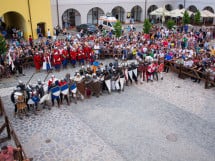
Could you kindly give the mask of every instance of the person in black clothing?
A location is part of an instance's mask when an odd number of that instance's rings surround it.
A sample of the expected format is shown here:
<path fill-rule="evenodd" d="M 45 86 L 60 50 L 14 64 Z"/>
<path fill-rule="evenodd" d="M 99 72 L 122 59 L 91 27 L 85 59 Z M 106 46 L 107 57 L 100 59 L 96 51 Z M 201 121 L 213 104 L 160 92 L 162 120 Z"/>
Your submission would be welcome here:
<path fill-rule="evenodd" d="M 23 64 L 21 57 L 17 54 L 19 53 L 16 53 L 16 57 L 14 61 L 15 70 L 18 70 L 18 74 L 24 76 L 26 75 L 23 73 L 23 69 L 22 62 Z M 17 76 L 18 76 L 18 75 L 17 74 Z"/>

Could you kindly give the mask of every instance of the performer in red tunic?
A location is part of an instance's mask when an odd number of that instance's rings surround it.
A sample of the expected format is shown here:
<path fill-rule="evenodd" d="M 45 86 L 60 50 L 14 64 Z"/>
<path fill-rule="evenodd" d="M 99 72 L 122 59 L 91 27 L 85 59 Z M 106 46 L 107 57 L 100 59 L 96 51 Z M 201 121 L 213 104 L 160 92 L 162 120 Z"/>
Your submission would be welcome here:
<path fill-rule="evenodd" d="M 83 49 L 85 56 L 85 60 L 88 62 L 90 62 L 91 58 L 90 60 L 91 55 L 90 57 L 92 50 L 86 42 Z"/>
<path fill-rule="evenodd" d="M 77 56 L 77 52 L 75 48 L 71 48 L 70 52 L 71 62 L 72 66 L 75 67 L 76 63 Z"/>
<path fill-rule="evenodd" d="M 61 57 L 63 68 L 67 68 L 68 61 L 69 55 L 67 48 L 68 47 L 64 47 L 63 51 L 62 52 Z"/>
<path fill-rule="evenodd" d="M 79 61 L 79 65 L 84 65 L 84 54 L 81 46 L 79 46 L 77 50 L 77 60 Z"/>
<path fill-rule="evenodd" d="M 34 56 L 34 62 L 36 70 L 36 72 L 40 72 L 40 70 L 42 62 L 41 56 L 36 48 Z"/>
<path fill-rule="evenodd" d="M 61 56 L 59 52 L 59 50 L 55 49 L 54 52 L 53 59 L 53 63 L 55 67 L 56 71 L 60 71 L 61 63 Z"/>

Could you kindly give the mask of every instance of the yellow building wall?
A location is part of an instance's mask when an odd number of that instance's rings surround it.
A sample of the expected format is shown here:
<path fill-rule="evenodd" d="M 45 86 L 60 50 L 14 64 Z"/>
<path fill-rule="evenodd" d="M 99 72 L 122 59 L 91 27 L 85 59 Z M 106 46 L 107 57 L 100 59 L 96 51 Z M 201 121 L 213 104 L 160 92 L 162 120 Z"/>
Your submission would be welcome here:
<path fill-rule="evenodd" d="M 5 23 L 9 23 L 12 27 L 13 23 L 18 24 L 17 26 L 23 26 L 19 28 L 22 28 L 24 31 L 24 35 L 26 39 L 30 34 L 31 36 L 33 31 L 33 39 L 38 39 L 36 31 L 38 22 L 39 23 L 45 23 L 45 34 L 47 34 L 48 27 L 50 30 L 52 35 L 53 32 L 51 12 L 51 4 L 50 0 L 4 0 L 0 0 L 1 7 L 0 8 L 0 15 L 3 19 L 7 20 L 9 16 L 11 22 L 7 22 Z M 13 16 L 13 13 L 10 14 L 10 16 L 7 14 L 8 12 L 15 12 L 20 14 L 20 15 L 24 18 L 19 21 L 16 16 Z M 29 1 L 30 7 L 31 17 L 31 21 L 30 20 L 28 1 Z M 31 28 L 31 23 L 29 23 L 32 22 L 32 31 Z"/>

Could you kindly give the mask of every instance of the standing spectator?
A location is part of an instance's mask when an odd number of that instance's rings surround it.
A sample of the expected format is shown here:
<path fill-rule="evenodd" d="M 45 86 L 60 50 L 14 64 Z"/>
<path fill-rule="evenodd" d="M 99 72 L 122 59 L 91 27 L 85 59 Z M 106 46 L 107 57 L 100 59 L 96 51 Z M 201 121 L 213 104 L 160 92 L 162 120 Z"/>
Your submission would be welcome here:
<path fill-rule="evenodd" d="M 47 34 L 47 38 L 50 39 L 51 39 L 51 34 L 50 29 L 48 29 Z"/>
<path fill-rule="evenodd" d="M 31 35 L 29 35 L 29 43 L 32 48 L 33 46 L 33 40 Z"/>
<path fill-rule="evenodd" d="M 23 70 L 22 61 L 21 57 L 17 51 L 15 53 L 15 57 L 14 61 L 15 69 L 19 71 L 18 72 L 17 77 L 19 73 L 19 75 L 21 75 L 25 76 L 25 74 L 23 74 Z"/>
<path fill-rule="evenodd" d="M 41 29 L 39 25 L 37 27 L 37 32 L 38 38 L 41 38 L 42 37 L 41 33 Z"/>

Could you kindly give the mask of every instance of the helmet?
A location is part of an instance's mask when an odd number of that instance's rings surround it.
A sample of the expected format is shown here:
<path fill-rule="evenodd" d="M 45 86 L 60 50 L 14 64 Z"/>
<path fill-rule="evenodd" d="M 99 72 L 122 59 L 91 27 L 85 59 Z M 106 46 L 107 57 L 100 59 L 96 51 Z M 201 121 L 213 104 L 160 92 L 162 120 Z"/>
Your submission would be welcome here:
<path fill-rule="evenodd" d="M 23 81 L 19 80 L 18 84 L 19 82 L 19 84 L 23 84 Z"/>

